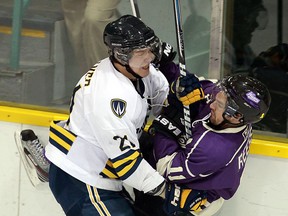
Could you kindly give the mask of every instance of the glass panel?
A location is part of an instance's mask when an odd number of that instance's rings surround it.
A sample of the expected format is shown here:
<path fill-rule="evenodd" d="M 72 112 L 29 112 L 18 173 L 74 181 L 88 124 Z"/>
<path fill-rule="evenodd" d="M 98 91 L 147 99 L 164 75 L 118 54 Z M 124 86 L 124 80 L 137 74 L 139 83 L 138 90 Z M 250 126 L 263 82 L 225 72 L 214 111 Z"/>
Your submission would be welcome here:
<path fill-rule="evenodd" d="M 199 76 L 203 76 L 208 77 L 209 58 L 210 38 L 211 0 L 180 0 L 181 9 L 182 27 L 184 38 L 184 43 L 186 66 L 188 71 L 195 73 Z M 144 1 L 138 1 L 138 3 L 140 10 L 141 19 L 148 25 L 152 27 L 161 40 L 165 41 L 171 44 L 177 52 L 177 47 L 173 6 L 173 0 L 159 0 L 155 1 L 151 0 L 146 0 Z M 178 57 L 177 55 L 174 62 L 178 62 Z M 124 10 L 124 1 L 121 6 Z"/>
<path fill-rule="evenodd" d="M 192 72 L 193 72 L 200 76 L 208 77 L 209 60 L 210 40 L 210 27 L 211 21 L 210 23 L 211 13 L 211 0 L 188 0 L 187 6 L 188 8 L 188 13 L 183 22 L 183 26 L 185 46 L 186 68 Z"/>
<path fill-rule="evenodd" d="M 254 128 L 267 132 L 274 132 L 283 134 L 287 132 L 288 83 L 287 70 L 288 12 L 288 1 L 282 0 L 223 0 L 219 1 L 209 0 L 181 0 L 182 20 L 184 35 L 186 66 L 189 71 L 208 78 L 219 78 L 232 73 L 242 73 L 256 77 L 267 85 L 272 95 L 272 105 L 266 119 Z M 85 72 L 77 67 L 75 57 L 65 29 L 65 25 L 61 2 L 57 0 L 46 0 L 32 1 L 24 15 L 34 22 L 23 22 L 23 32 L 21 44 L 20 63 L 21 67 L 17 70 L 12 70 L 8 68 L 11 39 L 9 29 L 14 5 L 8 0 L 0 2 L 1 17 L 0 40 L 0 101 L 6 101 L 32 105 L 39 105 L 51 108 L 59 108 L 68 110 L 69 101 L 76 83 Z M 173 0 L 146 0 L 138 2 L 141 17 L 144 22 L 154 29 L 159 38 L 171 44 L 177 50 L 173 4 Z M 131 6 L 129 1 L 121 1 L 117 7 L 120 14 L 132 14 Z M 46 21 L 40 25 L 37 21 Z"/>
<path fill-rule="evenodd" d="M 288 68 L 287 59 L 288 53 L 287 16 L 288 6 L 287 1 L 263 0 L 234 0 L 234 3 L 226 3 L 225 36 L 225 57 L 223 63 L 223 74 L 240 73 L 255 77 L 267 85 L 270 91 L 272 98 L 272 103 L 269 111 L 265 119 L 254 126 L 254 128 L 263 131 L 281 133 L 286 133 L 287 131 L 288 83 Z"/>
<path fill-rule="evenodd" d="M 8 0 L 2 0 L 0 4 L 0 97 L 1 105 L 20 106 L 31 107 L 37 109 L 41 109 L 56 107 L 67 109 L 71 92 L 73 88 L 67 86 L 71 85 L 65 80 L 66 73 L 72 76 L 74 72 L 69 73 L 68 62 L 64 61 L 71 56 L 65 28 L 61 6 L 61 2 L 57 0 L 45 0 L 33 1 L 23 0 L 14 1 Z M 11 33 L 19 31 L 19 35 L 22 29 L 20 43 L 19 45 Z M 24 9 L 13 14 L 15 7 L 19 9 L 19 6 Z M 15 25 L 14 20 L 20 17 L 20 22 Z M 64 91 L 69 88 L 69 94 Z M 75 78 L 71 84 L 74 86 Z M 19 54 L 14 52 L 19 49 Z M 16 59 L 20 56 L 20 62 Z"/>

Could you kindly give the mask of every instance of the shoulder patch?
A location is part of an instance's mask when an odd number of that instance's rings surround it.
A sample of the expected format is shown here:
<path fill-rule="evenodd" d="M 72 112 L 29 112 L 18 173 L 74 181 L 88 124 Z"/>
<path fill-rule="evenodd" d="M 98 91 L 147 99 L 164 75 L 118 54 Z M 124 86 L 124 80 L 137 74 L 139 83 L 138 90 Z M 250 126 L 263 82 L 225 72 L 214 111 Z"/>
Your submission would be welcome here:
<path fill-rule="evenodd" d="M 113 112 L 117 117 L 122 118 L 126 112 L 126 108 L 127 104 L 126 101 L 120 99 L 116 99 L 116 98 L 111 100 L 111 108 Z"/>

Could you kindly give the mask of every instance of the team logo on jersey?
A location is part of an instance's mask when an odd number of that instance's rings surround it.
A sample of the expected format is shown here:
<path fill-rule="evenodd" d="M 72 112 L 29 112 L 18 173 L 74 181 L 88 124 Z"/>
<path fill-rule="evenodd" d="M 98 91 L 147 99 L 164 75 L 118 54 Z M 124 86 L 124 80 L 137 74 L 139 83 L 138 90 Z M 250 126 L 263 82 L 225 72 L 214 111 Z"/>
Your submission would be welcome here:
<path fill-rule="evenodd" d="M 117 117 L 122 118 L 122 117 L 126 112 L 126 105 L 127 105 L 126 101 L 119 99 L 112 99 L 111 102 L 111 107 L 113 112 Z"/>

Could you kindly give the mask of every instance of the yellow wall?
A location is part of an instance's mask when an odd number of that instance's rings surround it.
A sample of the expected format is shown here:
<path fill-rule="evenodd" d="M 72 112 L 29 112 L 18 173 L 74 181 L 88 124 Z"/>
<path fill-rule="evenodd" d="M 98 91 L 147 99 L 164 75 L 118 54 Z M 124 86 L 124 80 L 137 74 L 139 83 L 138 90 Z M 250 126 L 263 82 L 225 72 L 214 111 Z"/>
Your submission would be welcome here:
<path fill-rule="evenodd" d="M 34 109 L 31 107 L 24 108 L 7 106 L 3 105 L 5 106 L 0 106 L 0 121 L 5 121 L 26 124 L 34 125 L 39 126 L 49 126 L 52 120 L 63 120 L 68 118 L 68 113 L 64 112 L 57 111 L 53 112 L 53 111 Z M 259 135 L 254 135 L 252 141 L 250 153 L 253 154 L 276 157 L 283 158 L 288 158 L 288 139 L 282 138 L 261 136 Z"/>

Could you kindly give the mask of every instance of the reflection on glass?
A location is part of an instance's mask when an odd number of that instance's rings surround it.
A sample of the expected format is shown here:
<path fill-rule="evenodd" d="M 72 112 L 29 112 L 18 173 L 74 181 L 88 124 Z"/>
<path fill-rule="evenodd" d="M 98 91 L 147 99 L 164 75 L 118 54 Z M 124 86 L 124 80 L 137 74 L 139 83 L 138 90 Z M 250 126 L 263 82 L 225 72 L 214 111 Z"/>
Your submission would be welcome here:
<path fill-rule="evenodd" d="M 250 45 L 253 36 L 253 32 L 257 29 L 259 30 L 263 30 L 267 24 L 268 20 L 267 11 L 262 2 L 262 0 L 235 0 L 234 3 L 233 24 L 232 44 L 235 56 L 232 60 L 232 72 L 247 72 L 256 56 Z"/>
<path fill-rule="evenodd" d="M 275 30 L 276 20 L 273 27 L 270 23 L 270 17 L 274 18 L 277 17 L 277 1 L 269 0 L 234 0 L 232 17 L 232 22 L 226 19 L 227 26 L 231 26 L 230 37 L 225 37 L 225 49 L 229 51 L 225 55 L 225 69 L 230 73 L 241 73 L 255 77 L 264 83 L 268 87 L 271 94 L 272 100 L 271 107 L 265 119 L 253 127 L 256 129 L 266 131 L 281 133 L 286 133 L 287 129 L 288 86 L 288 47 L 287 43 L 283 43 L 277 44 L 274 38 L 276 33 Z M 270 45 L 267 47 L 266 43 L 255 43 L 255 41 L 270 41 Z M 262 51 L 258 54 L 254 52 L 256 49 Z M 259 30 L 266 33 L 258 33 Z M 226 12 L 232 9 L 229 7 Z"/>
<path fill-rule="evenodd" d="M 211 0 L 203 0 L 199 1 L 189 0 L 188 2 L 189 14 L 185 20 L 183 25 L 185 48 L 186 66 L 188 70 L 193 72 L 200 76 L 208 77 L 209 58 L 210 40 L 210 16 Z"/>
<path fill-rule="evenodd" d="M 284 43 L 280 44 L 272 47 L 267 50 L 262 52 L 254 59 L 251 69 L 250 75 L 255 77 L 264 83 L 268 86 L 272 98 L 272 102 L 268 113 L 266 117 L 262 123 L 262 129 L 264 125 L 265 130 L 267 130 L 275 132 L 286 133 L 287 129 L 286 128 L 287 119 L 288 97 L 288 44 Z"/>

